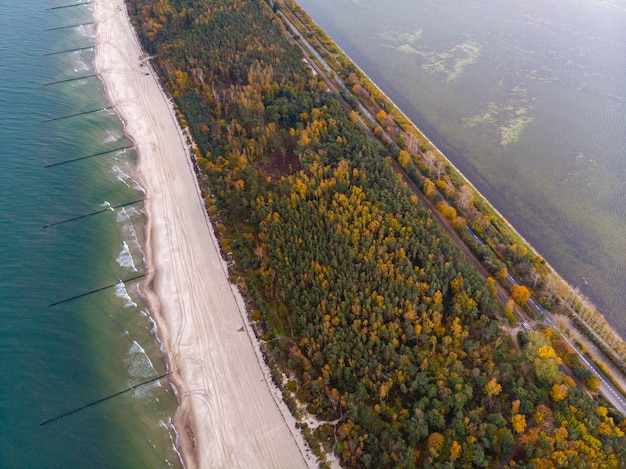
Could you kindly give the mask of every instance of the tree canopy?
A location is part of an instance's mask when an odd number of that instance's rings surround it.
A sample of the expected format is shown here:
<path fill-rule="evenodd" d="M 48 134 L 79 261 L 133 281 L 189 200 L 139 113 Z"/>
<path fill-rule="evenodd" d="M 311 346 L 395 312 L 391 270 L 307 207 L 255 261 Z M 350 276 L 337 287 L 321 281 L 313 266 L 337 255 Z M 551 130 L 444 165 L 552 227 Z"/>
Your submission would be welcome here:
<path fill-rule="evenodd" d="M 492 296 L 492 290 L 435 223 L 431 215 L 396 177 L 385 149 L 357 126 L 355 117 L 307 66 L 298 47 L 268 3 L 250 0 L 130 0 L 131 12 L 147 51 L 155 55 L 160 73 L 195 141 L 198 174 L 212 219 L 217 225 L 225 254 L 234 256 L 245 292 L 256 307 L 253 319 L 262 321 L 270 355 L 293 379 L 295 396 L 314 414 L 335 423 L 319 426 L 315 435 L 349 467 L 615 467 L 625 459 L 623 431 L 614 423 L 614 416 L 578 390 L 573 381 L 562 374 L 549 336 L 532 334 L 522 356 L 517 353 L 509 335 L 501 332 L 501 311 Z M 522 290 L 517 301 L 528 300 Z"/>

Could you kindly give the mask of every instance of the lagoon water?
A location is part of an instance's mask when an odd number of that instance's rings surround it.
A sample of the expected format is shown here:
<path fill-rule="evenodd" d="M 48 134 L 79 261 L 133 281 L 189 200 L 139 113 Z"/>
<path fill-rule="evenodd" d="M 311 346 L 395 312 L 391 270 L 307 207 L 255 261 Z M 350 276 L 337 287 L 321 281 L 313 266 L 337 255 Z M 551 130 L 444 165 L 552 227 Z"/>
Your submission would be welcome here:
<path fill-rule="evenodd" d="M 142 245 L 144 217 L 142 203 L 43 229 L 48 224 L 143 198 L 145 193 L 132 177 L 135 153 L 130 149 L 49 168 L 43 166 L 133 144 L 124 135 L 122 124 L 114 112 L 106 111 L 43 123 L 43 119 L 107 107 L 103 86 L 97 77 L 43 87 L 44 83 L 92 74 L 93 49 L 42 57 L 45 53 L 93 45 L 92 25 L 49 31 L 42 30 L 93 21 L 91 6 L 46 10 L 72 2 L 25 0 L 0 0 L 0 227 L 0 355 L 2 359 L 2 381 L 0 385 L 0 467 L 180 467 L 173 443 L 175 436 L 169 419 L 176 405 L 175 396 L 166 381 L 149 384 L 43 426 L 39 423 L 164 373 L 166 367 L 160 357 L 158 340 L 134 281 L 52 307 L 52 303 L 145 273 Z"/>
<path fill-rule="evenodd" d="M 591 298 L 621 335 L 626 338 L 626 183 L 626 4 L 619 0 L 532 0 L 521 2 L 510 0 L 420 0 L 297 0 L 300 5 L 377 84 L 382 88 L 538 251 L 569 282 Z"/>

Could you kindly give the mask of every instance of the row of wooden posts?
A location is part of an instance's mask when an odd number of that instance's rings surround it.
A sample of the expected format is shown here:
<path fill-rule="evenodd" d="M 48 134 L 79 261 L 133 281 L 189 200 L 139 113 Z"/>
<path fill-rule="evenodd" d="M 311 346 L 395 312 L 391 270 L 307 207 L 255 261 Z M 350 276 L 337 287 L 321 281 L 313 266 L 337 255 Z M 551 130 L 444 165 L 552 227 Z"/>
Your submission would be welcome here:
<path fill-rule="evenodd" d="M 43 421 L 39 424 L 43 426 L 91 407 L 104 402 L 138 388 L 170 376 L 171 371 L 126 388 L 113 394 L 92 401 L 86 404 L 52 418 Z M 127 279 L 118 281 L 102 287 L 51 303 L 48 307 L 54 307 L 75 300 L 115 287 L 121 283 L 125 284 L 145 277 L 150 274 L 146 272 Z M 142 202 L 146 198 L 142 198 L 103 209 L 45 225 L 43 229 L 97 215 L 114 209 L 121 208 Z M 55 163 L 47 164 L 44 168 L 51 168 L 132 148 L 134 144 L 122 147 L 99 152 Z M 111 105 L 103 108 L 93 109 L 76 113 L 48 118 L 41 121 L 45 123 L 114 109 Z M 98 77 L 97 73 L 45 83 L 42 86 L 49 86 L 69 83 L 74 81 Z M 68 49 L 42 54 L 46 56 L 50 56 L 72 52 L 93 49 L 93 45 Z M 92 4 L 92 2 L 82 2 L 47 8 L 47 10 L 55 10 Z M 69 25 L 46 29 L 45 31 L 53 31 L 89 25 L 94 22 L 86 22 L 77 24 Z"/>

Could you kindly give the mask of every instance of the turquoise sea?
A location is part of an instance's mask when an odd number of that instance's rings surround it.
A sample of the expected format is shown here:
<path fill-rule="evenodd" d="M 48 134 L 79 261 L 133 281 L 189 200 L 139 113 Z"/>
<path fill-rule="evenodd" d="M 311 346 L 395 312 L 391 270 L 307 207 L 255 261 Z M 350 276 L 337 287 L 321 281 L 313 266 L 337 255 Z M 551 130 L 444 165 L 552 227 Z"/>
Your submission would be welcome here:
<path fill-rule="evenodd" d="M 45 83 L 93 74 L 93 48 L 43 57 L 46 53 L 94 45 L 92 25 L 84 25 L 49 31 L 45 29 L 93 22 L 91 6 L 49 9 L 73 2 L 25 0 L 0 0 L 0 353 L 3 375 L 0 384 L 0 467 L 180 467 L 173 445 L 175 438 L 170 419 L 177 403 L 173 392 L 166 380 L 146 385 L 43 426 L 42 422 L 167 372 L 160 353 L 155 327 L 139 294 L 137 281 L 119 285 L 55 306 L 48 305 L 145 273 L 142 245 L 145 219 L 142 202 L 44 229 L 45 225 L 144 198 L 144 191 L 132 177 L 136 155 L 132 148 L 45 169 L 47 165 L 131 145 L 115 112 L 105 111 L 43 123 L 44 119 L 107 107 L 103 86 L 97 76 L 44 87 Z"/>
<path fill-rule="evenodd" d="M 536 249 L 570 283 L 591 298 L 622 337 L 626 337 L 626 183 L 626 5 L 623 0 L 526 0 L 297 0 L 300 5 L 379 86 L 408 115 Z"/>

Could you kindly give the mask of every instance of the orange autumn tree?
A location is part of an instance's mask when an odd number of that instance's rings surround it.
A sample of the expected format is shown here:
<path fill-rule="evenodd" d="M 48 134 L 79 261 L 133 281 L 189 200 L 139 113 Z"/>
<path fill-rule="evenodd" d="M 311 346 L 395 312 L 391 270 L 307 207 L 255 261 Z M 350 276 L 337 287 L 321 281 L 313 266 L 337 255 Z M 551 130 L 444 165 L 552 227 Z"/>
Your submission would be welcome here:
<path fill-rule="evenodd" d="M 511 295 L 517 304 L 522 305 L 522 306 L 526 305 L 531 295 L 530 291 L 527 287 L 523 285 L 518 285 L 516 284 L 511 287 Z"/>

